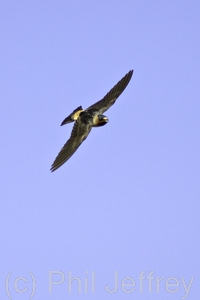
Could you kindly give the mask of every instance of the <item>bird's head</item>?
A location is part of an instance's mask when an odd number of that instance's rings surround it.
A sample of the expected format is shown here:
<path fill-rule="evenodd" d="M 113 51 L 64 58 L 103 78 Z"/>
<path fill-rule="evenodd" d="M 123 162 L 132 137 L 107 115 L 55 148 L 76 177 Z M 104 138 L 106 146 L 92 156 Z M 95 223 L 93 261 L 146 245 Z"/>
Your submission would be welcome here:
<path fill-rule="evenodd" d="M 105 116 L 101 114 L 100 113 L 97 117 L 97 126 L 103 126 L 110 121 L 109 120 L 106 116 Z"/>

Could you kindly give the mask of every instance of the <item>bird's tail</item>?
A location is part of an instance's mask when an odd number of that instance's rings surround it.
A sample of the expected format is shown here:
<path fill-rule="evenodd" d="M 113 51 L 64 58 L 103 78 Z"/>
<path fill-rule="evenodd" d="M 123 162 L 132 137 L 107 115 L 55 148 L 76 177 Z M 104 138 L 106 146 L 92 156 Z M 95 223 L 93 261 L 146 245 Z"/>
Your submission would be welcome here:
<path fill-rule="evenodd" d="M 62 121 L 61 126 L 75 121 L 79 116 L 80 112 L 84 110 L 83 109 L 82 106 L 80 106 L 74 110 L 71 114 Z"/>

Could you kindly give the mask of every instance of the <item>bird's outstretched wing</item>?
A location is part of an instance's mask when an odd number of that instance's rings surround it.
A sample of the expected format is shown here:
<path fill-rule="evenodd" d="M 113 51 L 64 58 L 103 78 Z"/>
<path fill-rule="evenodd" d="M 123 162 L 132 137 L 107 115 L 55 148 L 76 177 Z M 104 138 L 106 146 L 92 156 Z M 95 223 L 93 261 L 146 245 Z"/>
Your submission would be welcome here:
<path fill-rule="evenodd" d="M 57 156 L 52 165 L 50 170 L 53 172 L 66 162 L 74 153 L 85 139 L 86 139 L 90 132 L 92 128 L 93 127 L 89 124 L 84 124 L 79 118 L 75 123 L 73 127 L 71 135 L 69 139 L 65 144 Z"/>
<path fill-rule="evenodd" d="M 87 108 L 87 110 L 92 109 L 97 110 L 100 112 L 98 113 L 103 113 L 107 110 L 114 104 L 116 100 L 125 89 L 127 86 L 132 76 L 133 72 L 133 70 L 131 70 L 105 95 L 104 98 L 97 102 L 91 106 Z"/>

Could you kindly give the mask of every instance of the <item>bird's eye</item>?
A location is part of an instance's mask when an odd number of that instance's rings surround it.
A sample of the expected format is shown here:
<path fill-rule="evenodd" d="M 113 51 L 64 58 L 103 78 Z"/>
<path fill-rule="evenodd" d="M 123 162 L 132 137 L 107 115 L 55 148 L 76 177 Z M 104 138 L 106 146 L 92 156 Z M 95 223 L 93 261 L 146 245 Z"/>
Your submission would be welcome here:
<path fill-rule="evenodd" d="M 102 115 L 98 115 L 98 119 L 101 120 L 102 120 L 104 116 Z"/>

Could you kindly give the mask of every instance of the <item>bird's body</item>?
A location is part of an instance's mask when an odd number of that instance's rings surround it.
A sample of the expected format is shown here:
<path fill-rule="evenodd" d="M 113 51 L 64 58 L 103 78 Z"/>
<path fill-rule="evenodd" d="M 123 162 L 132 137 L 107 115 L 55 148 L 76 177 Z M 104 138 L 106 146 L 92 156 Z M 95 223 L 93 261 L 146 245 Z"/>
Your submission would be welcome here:
<path fill-rule="evenodd" d="M 119 96 L 124 90 L 128 84 L 133 74 L 133 70 L 131 70 L 109 91 L 103 99 L 95 103 L 85 110 L 80 106 L 73 111 L 67 118 L 65 118 L 61 124 L 61 126 L 75 121 L 70 137 L 57 156 L 51 167 L 51 171 L 53 172 L 63 164 L 71 157 L 81 144 L 87 137 L 91 131 L 92 127 L 98 127 L 103 126 L 109 121 L 107 117 L 102 114 L 111 107 Z"/>

